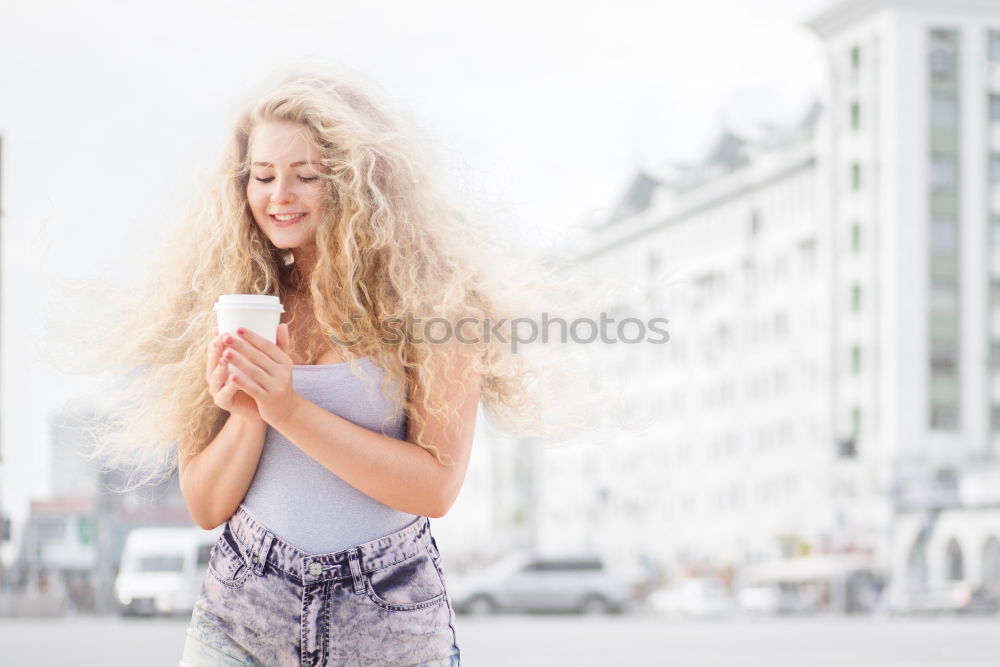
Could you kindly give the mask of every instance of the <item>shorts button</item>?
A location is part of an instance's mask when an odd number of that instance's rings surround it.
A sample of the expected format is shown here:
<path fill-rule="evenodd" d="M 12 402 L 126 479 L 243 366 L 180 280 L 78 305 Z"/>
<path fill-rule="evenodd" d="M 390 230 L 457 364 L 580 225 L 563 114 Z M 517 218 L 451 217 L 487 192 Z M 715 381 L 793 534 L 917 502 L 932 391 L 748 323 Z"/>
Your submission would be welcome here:
<path fill-rule="evenodd" d="M 257 555 L 253 555 L 251 561 L 252 559 L 252 563 L 257 564 L 259 561 L 259 559 Z"/>
<path fill-rule="evenodd" d="M 309 573 L 316 576 L 322 573 L 323 569 L 321 563 L 315 561 L 309 564 Z"/>

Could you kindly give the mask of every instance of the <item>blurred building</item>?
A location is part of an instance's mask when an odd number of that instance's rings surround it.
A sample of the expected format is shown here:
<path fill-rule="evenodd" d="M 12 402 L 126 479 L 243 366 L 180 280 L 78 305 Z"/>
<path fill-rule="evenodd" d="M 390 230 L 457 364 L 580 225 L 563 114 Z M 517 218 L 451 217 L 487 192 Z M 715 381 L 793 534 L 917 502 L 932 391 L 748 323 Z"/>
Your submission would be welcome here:
<path fill-rule="evenodd" d="M 889 546 L 894 598 L 902 606 L 924 593 L 959 581 L 975 586 L 1000 581 L 1000 487 L 995 485 L 1000 457 L 1000 5 L 974 0 L 907 1 L 903 2 L 842 2 L 809 23 L 826 47 L 829 69 L 830 130 L 820 150 L 827 155 L 828 222 L 844 246 L 855 232 L 865 244 L 858 257 L 834 263 L 834 315 L 857 288 L 872 310 L 862 318 L 834 317 L 834 357 L 859 351 L 869 362 L 860 382 L 834 384 L 832 399 L 837 425 L 853 410 L 861 411 L 857 443 L 867 476 L 873 477 L 893 511 L 884 539 Z"/>
<path fill-rule="evenodd" d="M 127 493 L 116 491 L 126 486 L 127 470 L 99 470 L 98 464 L 84 459 L 88 443 L 82 424 L 96 417 L 84 402 L 66 407 L 51 420 L 52 471 L 51 497 L 32 499 L 28 516 L 22 529 L 17 558 L 10 576 L 12 586 L 31 595 L 63 597 L 66 610 L 107 612 L 112 609 L 111 589 L 128 533 L 136 527 L 155 525 L 192 525 L 176 474 L 159 483 Z"/>
<path fill-rule="evenodd" d="M 829 404 L 829 312 L 820 296 L 829 292 L 829 231 L 818 216 L 817 125 L 822 109 L 814 104 L 792 126 L 772 129 L 753 139 L 722 135 L 700 166 L 638 174 L 613 216 L 597 228 L 579 254 L 591 273 L 619 275 L 626 288 L 617 302 L 600 304 L 616 322 L 608 330 L 621 341 L 600 348 L 600 376 L 621 379 L 623 405 L 634 419 L 657 417 L 641 435 L 614 429 L 586 452 L 574 447 L 546 454 L 550 464 L 541 477 L 566 481 L 545 485 L 546 538 L 565 541 L 569 526 L 602 550 L 614 544 L 637 553 L 654 546 L 673 574 L 729 568 L 849 545 L 856 537 L 855 531 L 845 532 L 838 499 L 849 492 L 836 482 L 840 462 L 854 462 L 854 453 L 833 441 Z M 629 316 L 647 323 L 654 317 L 668 317 L 669 342 L 627 344 L 638 335 L 638 325 L 620 326 Z M 581 492 L 571 487 L 597 479 L 591 506 L 580 509 Z"/>
<path fill-rule="evenodd" d="M 617 302 L 599 304 L 615 318 L 670 318 L 668 344 L 610 345 L 601 350 L 598 372 L 620 379 L 631 409 L 660 417 L 640 436 L 613 430 L 590 450 L 549 454 L 541 495 L 546 537 L 639 552 L 655 544 L 671 572 L 735 571 L 750 583 L 795 572 L 796 583 L 821 583 L 828 608 L 851 609 L 858 596 L 854 575 L 891 575 L 898 600 L 959 580 L 975 585 L 1000 578 L 1000 167 L 1000 3 L 977 0 L 853 0 L 837 3 L 808 24 L 823 42 L 829 64 L 825 98 L 787 127 L 763 127 L 752 136 L 722 135 L 700 165 L 645 170 L 637 174 L 613 213 L 574 252 L 589 272 L 620 276 L 628 287 Z M 589 473 L 599 481 L 591 499 L 574 488 Z"/>

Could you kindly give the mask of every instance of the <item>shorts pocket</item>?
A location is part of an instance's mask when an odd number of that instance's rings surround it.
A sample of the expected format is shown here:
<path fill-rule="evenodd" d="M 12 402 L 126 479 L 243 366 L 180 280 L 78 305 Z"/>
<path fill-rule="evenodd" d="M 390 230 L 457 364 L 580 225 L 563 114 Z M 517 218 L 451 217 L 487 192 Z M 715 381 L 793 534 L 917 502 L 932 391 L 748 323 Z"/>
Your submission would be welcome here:
<path fill-rule="evenodd" d="M 429 551 L 422 549 L 410 557 L 383 568 L 362 574 L 368 597 L 378 606 L 390 611 L 408 611 L 421 609 L 438 604 L 445 598 L 446 593 L 443 581 Z"/>
<path fill-rule="evenodd" d="M 228 524 L 211 550 L 207 570 L 217 580 L 224 585 L 231 588 L 239 588 L 246 582 L 252 571 L 247 565 L 235 542 Z"/>

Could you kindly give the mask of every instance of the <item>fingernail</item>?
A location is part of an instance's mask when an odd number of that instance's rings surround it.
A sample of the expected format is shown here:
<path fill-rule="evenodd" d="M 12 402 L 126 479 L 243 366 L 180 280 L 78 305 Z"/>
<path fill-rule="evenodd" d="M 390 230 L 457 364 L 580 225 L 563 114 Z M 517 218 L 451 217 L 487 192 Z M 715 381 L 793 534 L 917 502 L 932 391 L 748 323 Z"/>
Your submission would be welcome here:
<path fill-rule="evenodd" d="M 245 332 L 243 328 L 238 328 L 237 330 L 237 334 L 242 335 L 245 333 Z"/>

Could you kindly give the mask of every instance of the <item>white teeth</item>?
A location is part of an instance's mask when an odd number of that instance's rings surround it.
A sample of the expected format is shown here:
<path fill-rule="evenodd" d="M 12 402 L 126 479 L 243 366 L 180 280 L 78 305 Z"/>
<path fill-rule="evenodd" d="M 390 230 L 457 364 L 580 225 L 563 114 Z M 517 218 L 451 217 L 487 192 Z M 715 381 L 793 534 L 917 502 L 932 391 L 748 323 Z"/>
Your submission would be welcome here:
<path fill-rule="evenodd" d="M 281 221 L 286 221 L 294 219 L 300 217 L 305 214 L 297 213 L 299 214 L 294 214 L 274 215 L 275 219 Z"/>

